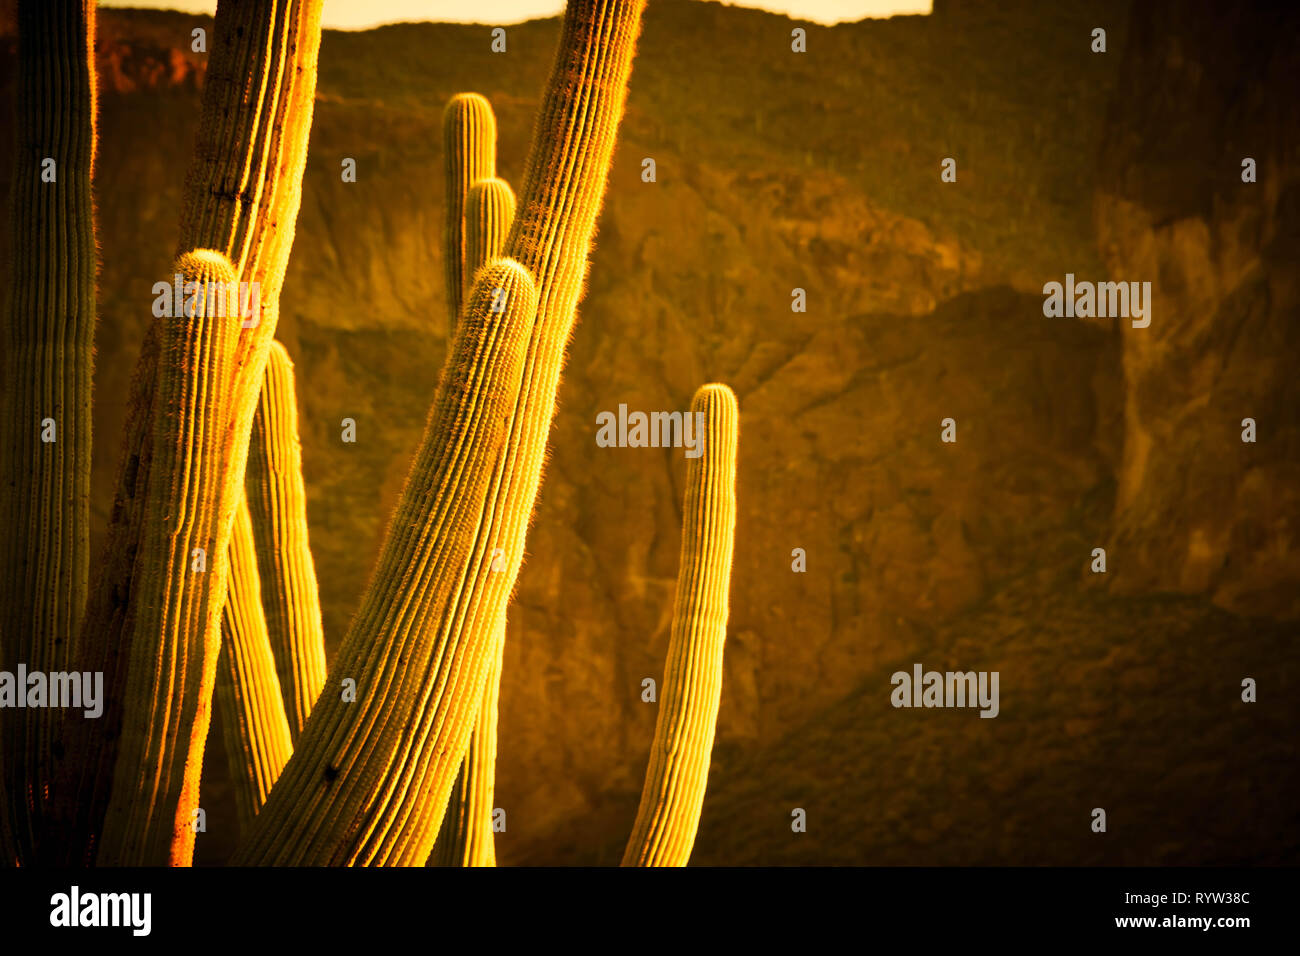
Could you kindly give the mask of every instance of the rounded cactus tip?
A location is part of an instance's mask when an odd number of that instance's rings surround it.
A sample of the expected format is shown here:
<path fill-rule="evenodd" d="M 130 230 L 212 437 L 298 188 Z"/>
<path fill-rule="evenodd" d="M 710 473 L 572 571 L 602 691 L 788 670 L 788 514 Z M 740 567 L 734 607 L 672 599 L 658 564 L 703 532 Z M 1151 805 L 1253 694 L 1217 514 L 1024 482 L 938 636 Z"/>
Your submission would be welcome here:
<path fill-rule="evenodd" d="M 464 92 L 453 95 L 448 101 L 446 111 L 446 117 L 460 116 L 472 113 L 481 113 L 492 114 L 492 108 L 489 100 L 481 94 L 470 92 Z"/>
<path fill-rule="evenodd" d="M 529 270 L 514 259 L 504 257 L 491 260 L 477 274 L 467 305 L 468 314 L 493 315 L 519 317 L 519 296 L 523 295 L 525 312 L 534 312 L 536 308 L 537 293 L 536 284 Z"/>
<path fill-rule="evenodd" d="M 292 367 L 293 363 L 291 358 L 285 346 L 277 339 L 272 339 L 271 342 L 268 361 L 273 362 L 278 362 L 288 366 Z"/>
<path fill-rule="evenodd" d="M 228 257 L 220 251 L 209 249 L 195 249 L 180 254 L 175 261 L 174 270 L 187 278 L 198 280 L 215 280 L 229 283 L 235 281 L 237 277 L 235 269 Z"/>
<path fill-rule="evenodd" d="M 737 400 L 733 391 L 728 385 L 721 383 L 708 383 L 699 387 L 695 393 L 692 404 L 696 408 L 701 409 L 711 406 L 716 407 L 720 406 L 733 411 L 737 408 Z"/>
<path fill-rule="evenodd" d="M 474 202 L 485 203 L 495 201 L 506 201 L 513 207 L 515 196 L 513 189 L 506 180 L 496 177 L 477 180 L 471 187 L 468 193 L 468 202 Z"/>

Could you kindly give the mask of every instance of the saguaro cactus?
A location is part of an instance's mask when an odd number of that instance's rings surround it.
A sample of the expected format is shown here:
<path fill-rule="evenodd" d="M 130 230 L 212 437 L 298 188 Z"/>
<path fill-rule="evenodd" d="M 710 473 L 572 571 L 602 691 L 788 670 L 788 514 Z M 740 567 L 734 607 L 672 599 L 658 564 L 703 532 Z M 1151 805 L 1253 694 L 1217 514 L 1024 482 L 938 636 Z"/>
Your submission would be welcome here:
<path fill-rule="evenodd" d="M 376 569 L 331 674 L 339 683 L 321 696 L 291 758 L 235 861 L 246 863 L 313 865 L 348 863 L 424 863 L 438 829 L 429 802 L 444 804 L 467 741 L 486 675 L 491 616 L 481 606 L 497 611 L 507 599 L 513 577 L 491 571 L 491 495 L 507 462 L 510 415 L 517 398 L 536 296 L 532 279 L 516 262 L 499 260 L 483 272 L 466 307 L 425 434 Z M 337 689 L 345 679 L 355 680 L 356 700 L 348 700 Z M 441 792 L 427 780 L 434 772 L 443 775 Z"/>
<path fill-rule="evenodd" d="M 250 440 L 246 488 L 266 625 L 292 738 L 296 740 L 325 682 L 326 660 L 317 581 L 308 538 L 306 503 L 292 362 L 282 344 L 272 341 Z"/>
<path fill-rule="evenodd" d="M 623 865 L 685 866 L 693 847 L 706 786 L 720 698 L 736 508 L 735 487 L 738 412 L 734 395 L 726 385 L 710 384 L 699 388 L 692 403 L 692 413 L 704 413 L 704 453 L 687 464 L 681 556 L 664 687 L 648 769 L 635 825 L 623 858 Z"/>
<path fill-rule="evenodd" d="M 504 612 L 494 626 L 495 651 L 476 721 L 457 780 L 451 791 L 442 826 L 429 861 L 432 866 L 495 866 L 495 855 L 492 814 L 495 778 L 496 740 L 499 689 L 505 636 L 506 618 Z M 467 195 L 465 205 L 466 275 L 471 278 L 486 264 L 498 256 L 508 234 L 515 210 L 515 194 L 503 179 L 489 179 L 474 184 Z"/>
<path fill-rule="evenodd" d="M 166 740 L 129 733 L 130 725 L 158 707 L 145 689 L 154 677 L 159 645 L 171 639 L 166 633 L 143 633 L 150 619 L 139 598 L 152 589 L 144 540 L 147 520 L 168 481 L 154 476 L 163 452 L 153 446 L 156 417 L 170 412 L 155 387 L 161 376 L 160 322 L 147 332 L 133 382 L 118 487 L 104 552 L 87 604 L 80 669 L 105 672 L 106 712 L 95 729 L 73 724 L 65 742 L 55 799 L 62 825 L 49 829 L 55 842 L 63 835 L 75 837 L 75 846 L 57 848 L 59 858 L 84 863 L 95 844 L 102 860 L 158 863 L 188 861 L 194 835 L 181 811 L 195 801 L 219 640 L 219 614 L 213 613 L 172 661 L 178 670 L 161 676 L 177 684 L 172 701 L 188 703 L 170 715 Z M 208 555 L 223 572 L 198 584 L 212 593 L 183 595 L 205 608 L 224 601 L 225 542 L 241 488 L 249 433 L 276 318 L 276 308 L 296 221 L 315 91 L 321 0 L 258 0 L 242 4 L 225 0 L 219 5 L 196 150 L 186 183 L 180 249 L 210 248 L 228 257 L 241 281 L 258 290 L 266 306 L 239 338 L 222 426 L 231 428 L 229 456 L 207 463 L 225 482 L 217 506 L 222 517 Z M 130 746 L 163 747 L 161 752 L 118 753 Z M 105 814 L 119 820 L 97 840 Z M 146 667 L 142 677 L 127 671 Z"/>
<path fill-rule="evenodd" d="M 241 833 L 247 830 L 292 752 L 290 730 L 263 611 L 253 527 L 246 502 L 241 501 L 235 516 L 229 546 L 229 579 L 227 597 L 222 613 L 222 644 L 216 678 L 216 693 L 221 713 L 227 758 L 235 788 L 236 806 Z"/>
<path fill-rule="evenodd" d="M 475 182 L 495 177 L 497 128 L 494 113 L 488 100 L 477 93 L 462 93 L 450 99 L 444 114 L 444 149 L 446 169 L 446 221 L 444 241 L 445 265 L 450 327 L 454 327 L 473 275 L 467 244 L 465 208 L 467 194 Z"/>
<path fill-rule="evenodd" d="M 228 258 L 216 251 L 198 250 L 178 258 L 175 269 L 187 286 L 183 312 L 163 320 L 153 437 L 154 460 L 150 476 L 141 553 L 145 572 L 140 580 L 127 693 L 132 705 L 125 710 L 112 803 L 107 814 L 99 859 L 107 863 L 137 863 L 160 859 L 186 863 L 193 842 L 192 811 L 197 805 L 199 762 L 187 759 L 195 750 L 202 755 L 219 642 L 219 616 L 225 597 L 226 560 L 232 505 L 223 505 L 224 473 L 212 465 L 241 456 L 229 416 L 241 328 L 237 278 Z M 198 292 L 191 299 L 190 282 Z"/>
<path fill-rule="evenodd" d="M 567 7 L 560 44 L 528 160 L 527 184 L 506 250 L 520 261 L 480 272 L 467 318 L 497 299 L 493 289 L 534 275 L 538 299 L 519 394 L 509 406 L 507 452 L 488 489 L 478 492 L 482 459 L 464 468 L 462 509 L 477 510 L 475 535 L 467 541 L 450 525 L 435 561 L 412 549 L 441 524 L 440 503 L 428 488 L 440 433 L 448 431 L 435 415 L 405 491 L 376 575 L 340 654 L 340 677 L 367 666 L 366 679 L 383 678 L 370 694 L 392 687 L 408 688 L 411 696 L 387 701 L 382 722 L 374 723 L 372 699 L 347 718 L 326 692 L 236 862 L 291 864 L 368 863 L 418 865 L 428 857 L 466 746 L 487 673 L 495 621 L 503 611 L 519 569 L 526 530 L 536 496 L 565 347 L 572 326 L 624 102 L 644 0 L 573 0 Z M 463 582 L 454 593 L 438 593 L 448 572 Z M 486 332 L 459 331 L 462 350 Z M 503 572 L 490 571 L 499 547 Z"/>
<path fill-rule="evenodd" d="M 515 216 L 516 197 L 509 184 L 501 178 L 491 178 L 474 182 L 465 199 L 464 223 L 466 258 L 464 294 L 468 294 L 476 272 L 501 254 Z"/>
<path fill-rule="evenodd" d="M 18 4 L 19 46 L 10 228 L 13 239 L 8 308 L 0 335 L 0 380 L 4 387 L 0 438 L 0 668 L 11 670 L 21 662 L 31 671 L 67 671 L 87 595 L 89 568 L 89 493 L 91 450 L 91 399 L 96 259 L 91 185 L 95 147 L 94 5 L 88 0 L 22 0 Z M 45 708 L 0 711 L 0 749 L 5 755 L 4 788 L 9 806 L 0 830 L 10 829 L 18 858 L 32 863 L 52 771 L 58 711 Z"/>

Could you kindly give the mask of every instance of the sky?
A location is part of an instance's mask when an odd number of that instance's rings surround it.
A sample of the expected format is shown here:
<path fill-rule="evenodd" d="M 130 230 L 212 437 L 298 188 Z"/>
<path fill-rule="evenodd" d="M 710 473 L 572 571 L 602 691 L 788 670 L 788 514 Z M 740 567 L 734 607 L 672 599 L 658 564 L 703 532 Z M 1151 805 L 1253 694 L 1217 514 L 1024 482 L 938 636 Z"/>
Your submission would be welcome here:
<path fill-rule="evenodd" d="M 384 23 L 412 20 L 451 21 L 508 24 L 559 14 L 564 5 L 563 0 L 324 0 L 324 27 L 339 29 L 364 29 Z M 749 0 L 734 5 L 764 9 L 823 24 L 902 14 L 930 13 L 933 0 Z M 215 11 L 217 0 L 100 0 L 100 5 L 114 7 L 147 7 L 211 13 Z"/>

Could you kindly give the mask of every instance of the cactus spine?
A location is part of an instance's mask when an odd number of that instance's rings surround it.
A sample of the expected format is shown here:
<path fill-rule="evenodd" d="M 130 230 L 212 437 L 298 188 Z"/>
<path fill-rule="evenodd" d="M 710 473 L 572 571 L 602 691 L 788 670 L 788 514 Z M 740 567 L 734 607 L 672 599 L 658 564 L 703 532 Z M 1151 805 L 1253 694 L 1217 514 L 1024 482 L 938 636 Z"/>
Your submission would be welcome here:
<path fill-rule="evenodd" d="M 23 0 L 18 4 L 19 42 L 11 218 L 12 252 L 9 305 L 0 336 L 0 382 L 4 383 L 0 442 L 0 668 L 49 672 L 68 670 L 88 589 L 91 413 L 96 256 L 91 188 L 96 128 L 95 74 L 91 60 L 95 25 L 94 6 L 87 0 Z M 48 707 L 0 711 L 0 750 L 7 756 L 0 788 L 7 791 L 8 811 L 0 824 L 14 842 L 14 857 L 33 863 L 53 767 L 59 712 Z"/>
<path fill-rule="evenodd" d="M 165 557 L 146 549 L 148 518 L 169 481 L 153 474 L 165 455 L 151 444 L 158 432 L 155 419 L 169 412 L 155 383 L 162 379 L 161 332 L 156 321 L 147 333 L 133 383 L 116 496 L 103 557 L 91 589 L 83 631 L 82 669 L 105 672 L 106 713 L 98 728 L 68 733 L 55 797 L 62 819 L 57 831 L 75 836 L 75 845 L 57 847 L 60 859 L 83 864 L 96 844 L 101 861 L 187 862 L 194 836 L 181 811 L 196 799 L 219 641 L 219 610 L 225 596 L 224 573 L 207 577 L 206 586 L 216 586 L 217 609 L 192 636 L 195 642 L 171 662 L 178 670 L 160 676 L 175 683 L 174 701 L 192 701 L 196 688 L 202 699 L 171 714 L 166 741 L 133 732 L 158 705 L 146 695 L 156 669 L 160 644 L 172 639 L 169 634 L 143 633 L 151 617 L 138 598 L 153 587 L 147 576 Z M 210 248 L 227 255 L 240 281 L 257 285 L 264 305 L 257 324 L 238 337 L 234 371 L 222 425 L 232 431 L 228 457 L 207 463 L 224 481 L 218 504 L 222 520 L 208 554 L 224 570 L 225 546 L 243 478 L 249 433 L 276 318 L 276 307 L 296 223 L 315 89 L 322 0 L 261 0 L 238 4 L 225 0 L 218 7 L 199 134 L 185 189 L 180 249 Z M 121 753 L 126 747 L 164 747 L 162 754 Z M 160 789 L 145 801 L 140 794 L 157 777 Z M 206 608 L 211 592 L 193 598 Z M 124 728 L 115 742 L 115 726 Z"/>
<path fill-rule="evenodd" d="M 235 515 L 229 546 L 229 577 L 227 597 L 222 614 L 222 644 L 216 679 L 216 694 L 221 712 L 227 757 L 234 786 L 240 831 L 246 832 L 292 752 L 290 730 L 263 611 L 253 526 L 246 501 L 241 501 Z"/>
<path fill-rule="evenodd" d="M 293 366 L 285 348 L 277 341 L 272 341 L 251 434 L 245 490 L 255 544 L 256 567 L 261 584 L 261 603 L 292 739 L 296 740 L 326 680 L 326 658 L 316 575 L 309 545 Z"/>
<path fill-rule="evenodd" d="M 496 866 L 492 825 L 499 688 L 505 635 L 506 616 L 504 612 L 494 626 L 495 653 L 476 722 L 459 775 L 452 792 L 429 864 L 444 866 Z M 473 184 L 465 202 L 466 272 L 471 280 L 480 268 L 498 256 L 508 234 L 515 210 L 515 196 L 508 183 L 500 179 L 490 179 Z"/>
<path fill-rule="evenodd" d="M 441 395 L 456 394 L 461 369 L 493 326 L 474 313 L 491 307 L 493 288 L 509 283 L 507 314 L 517 308 L 519 288 L 537 289 L 536 319 L 524 319 L 527 354 L 518 395 L 498 406 L 488 394 L 449 428 L 440 398 L 367 595 L 340 652 L 338 675 L 357 674 L 358 704 L 339 704 L 329 691 L 321 697 L 295 752 L 235 861 L 244 864 L 421 864 L 429 854 L 470 735 L 489 667 L 495 623 L 503 612 L 521 562 L 525 534 L 536 496 L 564 353 L 580 294 L 627 89 L 644 0 L 572 0 L 566 10 L 562 36 L 527 164 L 526 186 L 504 259 L 479 274 Z M 483 413 L 500 414 L 509 438 L 492 432 L 492 442 L 505 456 L 486 460 L 475 447 L 455 474 L 463 489 L 455 506 L 474 528 L 446 523 L 432 483 L 448 478 L 435 470 L 439 459 Z M 497 547 L 504 558 L 504 572 L 489 570 Z M 432 557 L 426 549 L 431 538 L 441 544 Z"/>
<path fill-rule="evenodd" d="M 688 461 L 680 564 L 662 702 L 636 821 L 624 855 L 623 865 L 686 866 L 694 843 L 706 786 L 720 698 L 736 508 L 735 487 L 738 413 L 734 393 L 723 384 L 702 385 L 692 401 L 692 413 L 704 413 L 704 454 Z"/>
<path fill-rule="evenodd" d="M 449 100 L 444 115 L 444 147 L 446 170 L 446 220 L 444 242 L 446 286 L 449 303 L 449 327 L 453 330 L 473 278 L 473 261 L 467 248 L 466 197 L 475 182 L 495 176 L 497 130 L 494 113 L 487 99 L 476 93 L 461 93 Z"/>

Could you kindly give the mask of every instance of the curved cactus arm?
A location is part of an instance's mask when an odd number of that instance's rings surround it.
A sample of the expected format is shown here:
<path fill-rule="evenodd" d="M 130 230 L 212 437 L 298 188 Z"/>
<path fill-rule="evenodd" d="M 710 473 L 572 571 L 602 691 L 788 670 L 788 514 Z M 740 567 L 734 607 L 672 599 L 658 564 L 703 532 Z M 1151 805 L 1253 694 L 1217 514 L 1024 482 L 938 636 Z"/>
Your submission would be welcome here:
<path fill-rule="evenodd" d="M 452 788 L 446 812 L 429 864 L 442 866 L 495 866 L 495 857 L 492 816 L 494 791 L 498 700 L 505 634 L 506 618 L 504 612 L 495 625 L 494 641 L 496 649 L 477 720 L 456 783 Z M 475 183 L 465 201 L 466 272 L 472 277 L 486 264 L 498 256 L 508 234 L 515 210 L 515 196 L 508 183 L 496 178 Z"/>
<path fill-rule="evenodd" d="M 497 130 L 495 116 L 488 100 L 477 93 L 460 93 L 449 101 L 444 113 L 444 149 L 446 176 L 444 251 L 449 328 L 453 334 L 463 301 L 471 286 L 474 269 L 467 245 L 466 197 L 474 182 L 495 177 Z M 480 260 L 478 266 L 489 260 Z"/>
<path fill-rule="evenodd" d="M 234 861 L 247 864 L 318 865 L 365 863 L 422 864 L 430 851 L 439 821 L 428 812 L 430 764 L 444 777 L 439 800 L 444 805 L 473 724 L 490 657 L 489 631 L 466 625 L 481 616 L 480 605 L 503 606 L 511 586 L 507 575 L 492 572 L 493 517 L 489 500 L 508 458 L 509 415 L 516 398 L 537 295 L 530 276 L 515 262 L 500 260 L 483 272 L 466 308 L 426 429 L 377 566 L 331 672 L 331 684 L 316 705 L 295 751 Z"/>
<path fill-rule="evenodd" d="M 283 344 L 272 341 L 250 439 L 245 491 L 255 545 L 256 561 L 267 630 L 292 739 L 296 741 L 326 680 L 326 657 L 317 580 L 309 542 L 293 365 Z"/>
<path fill-rule="evenodd" d="M 239 338 L 226 418 L 234 430 L 231 456 L 206 463 L 221 474 L 232 497 L 223 497 L 226 535 L 240 489 L 251 422 L 277 316 L 277 305 L 298 211 L 315 90 L 322 0 L 223 0 L 219 3 L 196 150 L 186 181 L 180 249 L 209 248 L 224 254 L 234 265 L 238 279 L 260 295 L 261 311 Z M 156 504 L 147 497 L 166 485 L 152 475 L 162 451 L 153 447 L 156 418 L 167 410 L 156 391 L 162 364 L 160 323 L 154 322 L 147 331 L 133 380 L 116 495 L 105 544 L 91 588 L 83 625 L 80 669 L 104 672 L 106 712 L 95 728 L 73 724 L 65 735 L 53 799 L 59 821 L 48 830 L 58 861 L 87 863 L 97 845 L 103 858 L 107 842 L 99 837 L 113 792 L 129 793 L 139 782 L 114 780 L 115 770 L 142 765 L 143 753 L 121 761 L 118 752 L 131 738 L 116 729 L 155 705 L 140 695 L 137 675 L 128 674 L 129 661 L 142 659 L 131 649 L 141 613 L 140 596 L 149 589 L 144 543 L 147 519 Z M 189 769 L 184 776 L 164 775 L 165 786 L 197 785 L 212 684 L 208 681 L 196 716 L 203 719 L 171 739 L 184 751 L 177 759 Z M 189 692 L 216 666 L 203 655 L 218 648 L 218 621 L 214 615 L 202 644 L 193 648 L 203 664 L 186 659 L 187 668 L 170 675 Z M 169 851 L 156 839 L 107 849 L 108 858 L 148 851 L 150 864 L 186 859 L 192 833 Z M 147 803 L 144 813 L 170 815 L 173 803 L 195 800 L 171 792 L 158 804 Z M 118 803 L 118 815 L 136 820 L 140 811 Z M 171 830 L 174 821 L 150 820 L 153 831 Z M 225 549 L 219 549 L 215 563 L 225 565 Z"/>
<path fill-rule="evenodd" d="M 19 44 L 10 226 L 12 234 L 8 305 L 0 333 L 0 382 L 4 382 L 0 420 L 0 668 L 12 672 L 20 663 L 33 672 L 69 671 L 88 588 L 92 386 L 96 256 L 91 188 L 96 132 L 96 91 L 92 55 L 95 25 L 94 5 L 88 0 L 22 0 L 17 5 Z M 62 712 L 48 707 L 0 710 L 0 752 L 8 807 L 0 826 L 14 842 L 14 855 L 28 864 L 35 863 Z"/>
<path fill-rule="evenodd" d="M 222 643 L 216 677 L 216 698 L 220 709 L 227 760 L 234 785 L 239 831 L 247 831 L 292 752 L 290 730 L 263 611 L 253 527 L 246 501 L 241 501 L 235 516 L 229 544 L 229 577 L 227 595 L 222 614 Z"/>
<path fill-rule="evenodd" d="M 682 548 L 662 701 L 636 821 L 622 861 L 625 866 L 686 866 L 694 843 L 706 787 L 721 690 L 735 519 L 735 488 L 738 416 L 735 396 L 726 385 L 710 384 L 699 388 L 692 403 L 692 414 L 704 416 L 703 454 L 688 461 L 683 520 Z"/>

